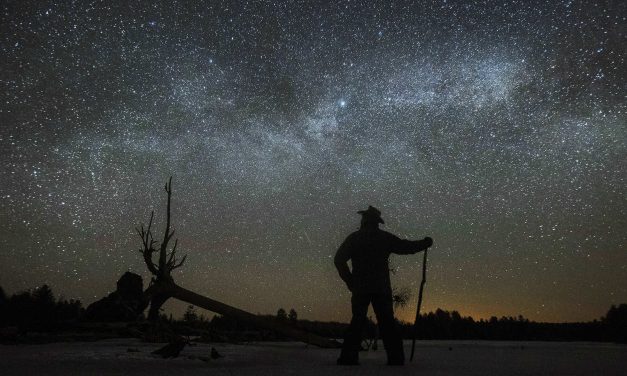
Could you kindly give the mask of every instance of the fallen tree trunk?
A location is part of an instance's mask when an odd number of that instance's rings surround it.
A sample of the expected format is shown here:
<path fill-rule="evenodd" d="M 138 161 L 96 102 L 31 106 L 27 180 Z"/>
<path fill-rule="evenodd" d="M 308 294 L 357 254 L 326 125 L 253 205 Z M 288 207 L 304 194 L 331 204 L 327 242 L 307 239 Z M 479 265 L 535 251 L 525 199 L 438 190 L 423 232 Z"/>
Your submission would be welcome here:
<path fill-rule="evenodd" d="M 175 284 L 170 284 L 166 286 L 151 286 L 146 292 L 151 295 L 154 294 L 164 294 L 171 297 L 225 316 L 233 318 L 256 326 L 265 329 L 273 331 L 295 340 L 325 348 L 337 348 L 341 346 L 337 341 L 325 338 L 275 321 L 264 317 L 259 316 L 206 297 L 181 287 Z"/>

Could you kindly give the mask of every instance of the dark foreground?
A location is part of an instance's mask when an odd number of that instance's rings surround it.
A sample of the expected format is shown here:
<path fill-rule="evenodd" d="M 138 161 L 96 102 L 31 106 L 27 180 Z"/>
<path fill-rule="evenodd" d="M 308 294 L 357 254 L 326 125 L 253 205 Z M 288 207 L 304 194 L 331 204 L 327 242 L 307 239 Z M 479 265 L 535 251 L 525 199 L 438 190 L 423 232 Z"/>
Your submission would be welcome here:
<path fill-rule="evenodd" d="M 194 375 L 343 375 L 347 374 L 374 375 L 398 374 L 429 375 L 624 375 L 627 368 L 627 346 L 606 343 L 502 342 L 480 341 L 420 341 L 417 345 L 417 354 L 413 362 L 403 367 L 385 367 L 385 353 L 381 350 L 361 353 L 361 365 L 348 367 L 335 366 L 338 350 L 321 349 L 294 342 L 284 343 L 218 344 L 212 345 L 225 357 L 217 359 L 210 359 L 211 345 L 201 344 L 185 347 L 179 358 L 167 360 L 153 357 L 150 352 L 160 347 L 160 344 L 147 344 L 134 339 L 116 339 L 95 342 L 57 343 L 38 345 L 0 345 L 0 374 L 5 375 L 23 375 L 27 374 L 46 375 L 88 374 L 109 375 L 171 375 L 175 374 Z M 406 353 L 409 353 L 410 344 L 405 342 Z"/>

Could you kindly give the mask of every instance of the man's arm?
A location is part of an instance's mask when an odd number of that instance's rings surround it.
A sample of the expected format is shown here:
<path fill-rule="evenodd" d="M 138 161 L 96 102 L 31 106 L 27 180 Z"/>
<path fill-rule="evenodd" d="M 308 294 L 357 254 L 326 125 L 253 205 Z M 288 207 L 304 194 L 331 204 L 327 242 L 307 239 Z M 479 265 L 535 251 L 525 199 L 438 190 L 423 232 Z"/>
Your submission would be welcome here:
<path fill-rule="evenodd" d="M 395 235 L 390 234 L 390 243 L 389 248 L 392 253 L 404 255 L 407 254 L 413 254 L 424 250 L 432 246 L 433 242 L 433 239 L 429 237 L 425 237 L 424 239 L 415 241 L 397 238 Z"/>
<path fill-rule="evenodd" d="M 351 256 L 350 235 L 341 245 L 337 251 L 334 259 L 334 263 L 337 269 L 341 279 L 345 282 L 350 291 L 352 289 L 353 281 L 353 277 L 347 263 Z"/>

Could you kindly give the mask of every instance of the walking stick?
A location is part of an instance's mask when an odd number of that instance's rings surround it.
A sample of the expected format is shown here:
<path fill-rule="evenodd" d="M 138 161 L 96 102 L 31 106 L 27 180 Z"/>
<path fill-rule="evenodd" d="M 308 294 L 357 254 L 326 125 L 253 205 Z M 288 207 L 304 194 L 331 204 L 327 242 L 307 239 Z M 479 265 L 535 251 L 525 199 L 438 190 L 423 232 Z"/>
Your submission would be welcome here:
<path fill-rule="evenodd" d="M 410 361 L 413 361 L 416 339 L 417 326 L 420 316 L 420 310 L 422 301 L 423 293 L 424 286 L 426 282 L 427 253 L 428 248 L 424 250 L 423 258 L 422 273 L 422 278 L 420 286 L 417 307 L 414 325 L 413 329 L 412 342 L 412 346 L 411 350 Z"/>

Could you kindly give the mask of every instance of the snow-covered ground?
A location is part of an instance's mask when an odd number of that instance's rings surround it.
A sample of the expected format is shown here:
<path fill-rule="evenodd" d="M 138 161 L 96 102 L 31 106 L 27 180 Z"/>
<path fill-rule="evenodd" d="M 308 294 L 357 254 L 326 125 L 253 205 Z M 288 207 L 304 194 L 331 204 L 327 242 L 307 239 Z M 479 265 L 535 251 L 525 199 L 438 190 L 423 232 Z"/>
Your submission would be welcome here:
<path fill-rule="evenodd" d="M 400 375 L 608 375 L 627 375 L 627 345 L 595 343 L 499 342 L 481 341 L 418 341 L 415 360 L 403 367 L 389 367 L 385 365 L 385 353 L 382 349 L 361 353 L 361 366 L 335 366 L 338 350 L 321 349 L 294 342 L 241 344 L 217 344 L 213 345 L 224 358 L 210 359 L 211 344 L 201 344 L 186 347 L 177 359 L 164 359 L 153 357 L 150 352 L 162 346 L 158 344 L 146 344 L 134 339 L 117 339 L 92 342 L 0 346 L 0 375 L 65 375 L 78 374 L 101 375 L 252 375 L 256 376 L 273 375 Z M 410 352 L 410 343 L 406 342 L 406 354 Z"/>

